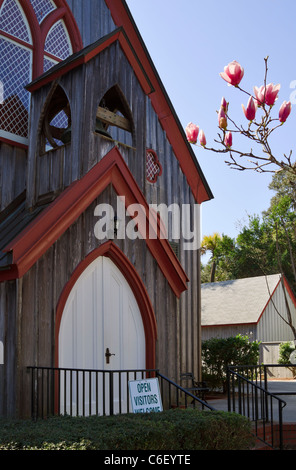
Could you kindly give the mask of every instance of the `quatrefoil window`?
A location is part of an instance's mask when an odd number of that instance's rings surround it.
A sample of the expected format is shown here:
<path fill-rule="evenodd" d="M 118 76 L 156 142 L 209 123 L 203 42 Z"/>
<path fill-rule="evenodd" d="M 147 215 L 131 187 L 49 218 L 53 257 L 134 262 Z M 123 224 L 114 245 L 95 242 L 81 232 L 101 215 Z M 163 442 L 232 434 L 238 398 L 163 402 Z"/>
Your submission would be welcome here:
<path fill-rule="evenodd" d="M 154 150 L 148 149 L 146 155 L 146 177 L 149 183 L 154 183 L 156 182 L 158 177 L 161 176 L 162 172 L 162 167 Z"/>

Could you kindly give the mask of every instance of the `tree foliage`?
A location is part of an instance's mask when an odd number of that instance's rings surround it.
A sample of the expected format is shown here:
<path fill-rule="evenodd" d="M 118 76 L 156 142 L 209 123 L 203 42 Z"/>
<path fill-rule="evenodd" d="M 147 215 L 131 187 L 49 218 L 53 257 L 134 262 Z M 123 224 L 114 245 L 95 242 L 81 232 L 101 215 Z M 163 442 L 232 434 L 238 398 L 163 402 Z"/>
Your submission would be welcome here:
<path fill-rule="evenodd" d="M 205 254 L 206 252 L 210 252 L 211 254 L 210 260 L 207 268 L 203 267 L 202 278 L 202 282 L 213 282 L 217 281 L 227 280 L 231 274 L 227 269 L 227 264 L 231 265 L 231 259 L 233 256 L 235 249 L 235 240 L 231 239 L 229 236 L 225 235 L 220 236 L 218 233 L 215 233 L 211 236 L 204 236 L 201 245 L 201 254 Z"/>
<path fill-rule="evenodd" d="M 271 208 L 279 203 L 280 199 L 284 196 L 288 196 L 291 202 L 291 210 L 296 210 L 296 174 L 288 170 L 285 170 L 278 172 L 273 175 L 272 180 L 269 186 L 269 189 L 275 191 L 276 194 L 272 197 L 270 207 Z"/>
<path fill-rule="evenodd" d="M 290 360 L 290 356 L 293 351 L 295 351 L 295 346 L 293 346 L 291 342 L 284 342 L 286 343 L 281 343 L 279 347 L 279 358 L 278 363 L 286 365 L 287 364 L 291 364 Z"/>
<path fill-rule="evenodd" d="M 296 204 L 296 198 L 293 199 L 292 191 L 288 192 L 282 184 L 285 179 L 280 180 L 274 176 L 274 182 L 278 189 L 276 197 L 272 198 L 270 206 L 262 215 L 251 215 L 248 219 L 248 224 L 242 227 L 236 239 L 232 239 L 226 235 L 222 235 L 218 241 L 211 259 L 211 264 L 215 259 L 215 280 L 217 281 L 283 273 L 296 293 L 296 214 L 294 208 Z M 209 276 L 209 270 L 205 265 L 202 270 L 202 282 L 211 282 Z"/>
<path fill-rule="evenodd" d="M 202 348 L 203 374 L 203 379 L 207 381 L 212 388 L 221 387 L 225 393 L 227 389 L 227 367 L 230 365 L 255 365 L 258 363 L 259 355 L 259 348 L 260 342 L 255 341 L 250 342 L 248 337 L 240 334 L 234 337 L 222 338 L 211 338 L 202 342 Z"/>

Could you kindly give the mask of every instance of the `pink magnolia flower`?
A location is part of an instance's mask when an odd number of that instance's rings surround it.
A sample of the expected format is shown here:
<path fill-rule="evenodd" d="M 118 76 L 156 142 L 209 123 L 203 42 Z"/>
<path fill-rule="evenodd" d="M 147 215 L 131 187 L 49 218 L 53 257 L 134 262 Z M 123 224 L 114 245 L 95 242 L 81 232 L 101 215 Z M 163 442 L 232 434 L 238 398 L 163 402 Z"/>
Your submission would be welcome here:
<path fill-rule="evenodd" d="M 232 133 L 229 131 L 228 131 L 225 136 L 224 142 L 225 146 L 230 148 L 232 145 Z"/>
<path fill-rule="evenodd" d="M 201 146 L 205 146 L 206 144 L 206 138 L 203 130 L 200 130 L 199 134 L 199 138 L 200 144 Z"/>
<path fill-rule="evenodd" d="M 247 108 L 246 109 L 242 103 L 242 108 L 246 118 L 251 121 L 253 121 L 254 120 L 257 108 L 257 106 L 253 98 L 251 97 L 250 97 L 247 104 Z"/>
<path fill-rule="evenodd" d="M 244 70 L 242 66 L 236 61 L 233 61 L 224 67 L 224 72 L 220 73 L 220 76 L 227 82 L 234 86 L 238 85 L 242 79 L 244 75 Z"/>
<path fill-rule="evenodd" d="M 221 107 L 218 114 L 218 124 L 220 128 L 225 129 L 227 128 L 227 118 L 223 108 Z"/>
<path fill-rule="evenodd" d="M 274 85 L 271 83 L 266 86 L 266 92 L 265 101 L 268 106 L 273 106 L 278 96 L 277 96 L 279 92 L 281 86 L 280 84 Z"/>
<path fill-rule="evenodd" d="M 199 127 L 196 125 L 190 122 L 187 126 L 185 130 L 187 139 L 189 143 L 196 144 L 198 136 L 199 131 Z"/>
<path fill-rule="evenodd" d="M 285 122 L 289 115 L 291 111 L 291 104 L 290 100 L 289 102 L 284 101 L 281 106 L 279 112 L 279 121 L 283 123 L 284 122 Z"/>
<path fill-rule="evenodd" d="M 265 100 L 265 88 L 266 87 L 262 86 L 259 88 L 255 86 L 254 88 L 254 92 L 257 104 L 259 107 L 263 104 L 264 104 Z"/>
<path fill-rule="evenodd" d="M 266 86 L 267 87 L 261 86 L 259 89 L 258 87 L 254 87 L 254 91 L 258 106 L 260 106 L 263 104 L 267 104 L 268 106 L 272 106 L 275 102 L 278 96 L 277 96 L 280 89 L 280 84 L 274 85 L 271 83 Z"/>

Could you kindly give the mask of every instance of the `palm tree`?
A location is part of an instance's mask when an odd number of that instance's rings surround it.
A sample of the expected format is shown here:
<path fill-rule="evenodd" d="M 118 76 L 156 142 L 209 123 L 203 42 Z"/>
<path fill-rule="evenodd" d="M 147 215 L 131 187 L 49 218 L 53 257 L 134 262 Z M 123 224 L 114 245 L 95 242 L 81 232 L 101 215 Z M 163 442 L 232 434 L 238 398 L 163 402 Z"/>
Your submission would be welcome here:
<path fill-rule="evenodd" d="M 211 252 L 211 256 L 210 260 L 212 261 L 211 271 L 210 282 L 214 282 L 215 280 L 216 267 L 217 265 L 216 252 L 218 245 L 222 240 L 222 239 L 219 233 L 214 233 L 213 235 L 205 236 L 203 238 L 201 244 L 201 253 L 202 255 L 209 251 Z"/>

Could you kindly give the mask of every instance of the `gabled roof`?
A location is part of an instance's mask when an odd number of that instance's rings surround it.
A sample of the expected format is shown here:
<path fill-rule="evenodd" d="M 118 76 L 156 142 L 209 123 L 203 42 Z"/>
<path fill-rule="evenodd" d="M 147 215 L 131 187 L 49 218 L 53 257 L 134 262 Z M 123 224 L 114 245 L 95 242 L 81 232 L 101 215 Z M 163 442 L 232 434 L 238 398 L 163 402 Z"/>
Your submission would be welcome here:
<path fill-rule="evenodd" d="M 167 137 L 174 150 L 174 152 L 187 179 L 188 183 L 197 202 L 200 203 L 212 199 L 213 195 L 204 176 L 191 146 L 187 141 L 184 130 L 169 98 L 137 27 L 130 12 L 125 0 L 105 0 L 110 10 L 114 23 L 119 27 L 123 26 L 128 38 L 134 49 L 153 86 L 154 90 L 149 96 L 152 104 L 159 118 L 161 124 L 167 135 Z"/>
<path fill-rule="evenodd" d="M 172 147 L 177 159 L 191 189 L 196 202 L 200 204 L 205 201 L 212 199 L 213 195 L 190 144 L 188 142 L 183 128 L 168 96 L 135 23 L 124 0 L 105 0 L 110 11 L 117 29 L 81 51 L 74 54 L 50 69 L 40 77 L 29 84 L 26 88 L 32 92 L 76 67 L 86 63 L 116 41 L 120 43 L 122 49 L 134 70 L 143 90 L 149 97 L 153 107 Z"/>
<path fill-rule="evenodd" d="M 29 213 L 22 204 L 15 209 L 20 211 L 19 219 L 20 223 L 19 228 L 16 232 L 8 223 L 7 230 L 6 246 L 1 246 L 3 261 L 0 270 L 0 282 L 3 281 L 22 277 L 49 248 L 62 235 L 102 192 L 108 185 L 112 185 L 118 196 L 125 196 L 125 202 L 126 208 L 132 204 L 138 204 L 143 208 L 145 225 L 142 229 L 149 233 L 149 228 L 156 230 L 155 236 L 145 238 L 147 246 L 176 296 L 179 297 L 183 291 L 187 289 L 188 278 L 167 239 L 162 238 L 160 222 L 150 221 L 151 213 L 147 202 L 119 151 L 117 147 L 115 147 L 81 179 L 74 182 L 58 196 L 55 200 L 45 207 L 39 212 Z M 4 265 L 4 260 L 9 264 Z M 27 216 L 27 225 L 25 222 Z"/>
<path fill-rule="evenodd" d="M 88 63 L 91 59 L 99 54 L 104 50 L 117 41 L 119 42 L 137 77 L 145 93 L 148 94 L 153 91 L 153 87 L 138 58 L 129 41 L 124 29 L 120 27 L 100 39 L 77 52 L 71 55 L 66 59 L 52 67 L 46 72 L 34 80 L 29 84 L 26 87 L 31 93 L 48 83 L 74 69 L 81 65 Z"/>
<path fill-rule="evenodd" d="M 259 320 L 271 298 L 274 292 L 278 288 L 281 277 L 279 273 L 274 275 L 254 277 L 220 282 L 202 284 L 201 289 L 201 307 L 202 317 L 201 322 L 202 326 L 220 326 L 240 324 L 256 324 Z"/>
<path fill-rule="evenodd" d="M 33 210 L 26 210 L 26 191 L 24 191 L 10 204 L 0 213 L 0 271 L 8 268 L 12 262 L 12 257 L 10 252 L 3 251 L 6 245 L 23 231 L 42 211 L 48 204 L 38 206 Z"/>

